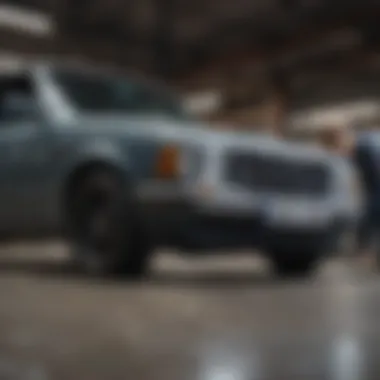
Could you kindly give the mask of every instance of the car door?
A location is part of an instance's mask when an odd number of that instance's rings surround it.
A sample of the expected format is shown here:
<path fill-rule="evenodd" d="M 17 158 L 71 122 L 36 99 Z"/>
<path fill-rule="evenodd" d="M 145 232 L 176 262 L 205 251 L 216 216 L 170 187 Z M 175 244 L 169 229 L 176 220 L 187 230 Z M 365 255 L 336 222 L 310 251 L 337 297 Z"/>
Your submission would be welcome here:
<path fill-rule="evenodd" d="M 37 103 L 32 81 L 26 75 L 9 78 L 5 81 L 0 81 L 0 229 L 6 232 L 19 233 L 27 232 L 39 227 L 44 223 L 43 218 L 43 199 L 44 171 L 49 162 L 46 136 L 42 121 L 39 116 Z"/>

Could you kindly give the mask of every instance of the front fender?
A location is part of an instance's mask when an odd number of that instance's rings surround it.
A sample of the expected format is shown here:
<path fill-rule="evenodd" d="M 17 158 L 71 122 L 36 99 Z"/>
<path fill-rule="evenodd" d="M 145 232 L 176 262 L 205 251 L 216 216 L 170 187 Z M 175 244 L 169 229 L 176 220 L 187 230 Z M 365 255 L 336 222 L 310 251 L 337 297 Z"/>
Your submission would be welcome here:
<path fill-rule="evenodd" d="M 127 175 L 131 175 L 130 165 L 130 161 L 128 153 L 126 150 L 122 149 L 121 144 L 110 139 L 104 138 L 96 138 L 85 142 L 77 146 L 75 152 L 70 159 L 67 168 L 68 173 L 72 172 L 76 168 L 88 164 L 97 162 L 113 166 Z"/>

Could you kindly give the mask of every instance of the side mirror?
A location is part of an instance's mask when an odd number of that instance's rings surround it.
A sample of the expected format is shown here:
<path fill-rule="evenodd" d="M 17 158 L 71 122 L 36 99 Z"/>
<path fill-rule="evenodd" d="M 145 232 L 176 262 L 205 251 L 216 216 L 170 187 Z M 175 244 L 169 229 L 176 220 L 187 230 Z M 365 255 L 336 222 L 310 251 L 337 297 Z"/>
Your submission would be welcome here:
<path fill-rule="evenodd" d="M 36 101 L 28 95 L 17 92 L 6 94 L 2 100 L 1 109 L 3 118 L 6 120 L 10 120 L 14 121 L 19 120 L 35 120 L 39 118 L 39 111 L 38 106 Z"/>

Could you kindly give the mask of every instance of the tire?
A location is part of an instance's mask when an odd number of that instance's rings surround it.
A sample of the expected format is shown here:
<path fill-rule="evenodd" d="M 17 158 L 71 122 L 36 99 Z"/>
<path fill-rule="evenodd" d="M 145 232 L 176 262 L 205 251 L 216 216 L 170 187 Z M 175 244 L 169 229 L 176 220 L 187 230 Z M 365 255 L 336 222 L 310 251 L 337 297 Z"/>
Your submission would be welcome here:
<path fill-rule="evenodd" d="M 67 208 L 69 238 L 73 251 L 74 260 L 81 270 L 90 275 L 101 276 L 111 275 L 132 278 L 142 277 L 146 272 L 151 251 L 150 239 L 146 235 L 136 209 L 131 192 L 116 171 L 106 168 L 98 168 L 92 169 L 88 172 L 73 185 L 68 195 Z"/>
<path fill-rule="evenodd" d="M 276 252 L 276 254 L 272 255 L 272 261 L 275 272 L 277 276 L 287 278 L 297 278 L 308 277 L 312 275 L 316 268 L 317 262 L 317 256 L 306 252 L 298 255 L 291 255 L 284 252 Z"/>

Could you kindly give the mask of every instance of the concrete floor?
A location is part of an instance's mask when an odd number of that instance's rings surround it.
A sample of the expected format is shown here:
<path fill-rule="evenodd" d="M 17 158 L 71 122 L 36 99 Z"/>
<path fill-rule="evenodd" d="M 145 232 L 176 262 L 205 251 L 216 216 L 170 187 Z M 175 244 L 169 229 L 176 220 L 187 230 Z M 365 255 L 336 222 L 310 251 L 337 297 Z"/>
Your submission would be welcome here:
<path fill-rule="evenodd" d="M 201 260 L 184 260 L 168 254 L 161 254 L 153 265 L 153 274 L 150 280 L 139 284 L 90 280 L 70 273 L 61 259 L 65 256 L 59 247 L 37 247 L 33 249 L 20 246 L 7 249 L 0 259 L 0 380 L 127 380 L 296 380 L 300 379 L 315 380 L 331 379 L 338 380 L 380 379 L 380 320 L 380 281 L 375 274 L 361 268 L 353 262 L 333 260 L 321 267 L 316 278 L 308 281 L 288 282 L 276 280 L 266 272 L 265 263 L 251 255 L 237 254 L 233 257 Z"/>

